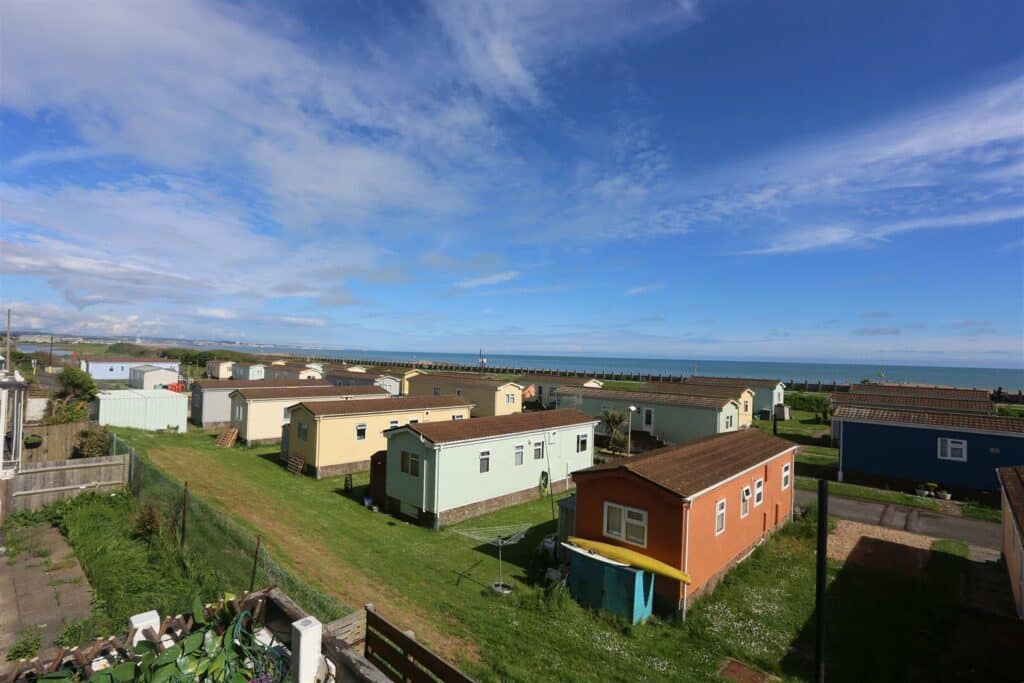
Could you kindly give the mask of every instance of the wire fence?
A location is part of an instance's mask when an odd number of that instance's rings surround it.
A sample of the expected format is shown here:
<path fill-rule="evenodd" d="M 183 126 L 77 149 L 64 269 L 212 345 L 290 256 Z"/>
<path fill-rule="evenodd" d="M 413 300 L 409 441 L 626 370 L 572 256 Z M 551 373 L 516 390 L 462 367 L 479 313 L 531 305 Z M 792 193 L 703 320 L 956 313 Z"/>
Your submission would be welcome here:
<path fill-rule="evenodd" d="M 178 542 L 191 577 L 207 590 L 237 593 L 254 588 L 277 586 L 307 611 L 325 622 L 339 618 L 348 612 L 341 603 L 284 569 L 263 546 L 260 536 L 213 507 L 139 455 L 129 443 L 116 435 L 111 436 L 110 454 L 128 454 L 130 458 L 129 488 L 140 508 L 151 508 Z"/>

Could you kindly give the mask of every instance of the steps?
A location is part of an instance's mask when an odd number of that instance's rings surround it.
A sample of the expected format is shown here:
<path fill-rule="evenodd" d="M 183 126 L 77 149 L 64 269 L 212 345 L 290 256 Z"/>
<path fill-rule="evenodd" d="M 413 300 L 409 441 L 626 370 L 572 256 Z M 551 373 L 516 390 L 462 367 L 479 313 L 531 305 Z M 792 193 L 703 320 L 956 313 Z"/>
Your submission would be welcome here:
<path fill-rule="evenodd" d="M 218 436 L 216 442 L 218 446 L 229 448 L 233 446 L 237 440 L 239 433 L 238 427 L 228 427 L 221 432 Z"/>

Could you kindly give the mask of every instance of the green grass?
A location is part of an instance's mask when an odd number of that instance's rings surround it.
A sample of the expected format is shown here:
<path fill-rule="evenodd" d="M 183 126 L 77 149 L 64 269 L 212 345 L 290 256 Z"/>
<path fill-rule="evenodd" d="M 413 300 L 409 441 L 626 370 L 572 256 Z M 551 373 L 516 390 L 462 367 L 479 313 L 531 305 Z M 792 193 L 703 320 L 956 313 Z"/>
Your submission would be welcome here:
<path fill-rule="evenodd" d="M 921 497 L 910 494 L 839 482 L 830 482 L 829 489 L 831 494 L 838 496 L 918 508 L 937 512 L 942 510 L 940 504 L 934 499 Z M 805 477 L 796 477 L 796 487 L 805 490 L 817 490 L 817 479 Z"/>
<path fill-rule="evenodd" d="M 500 599 L 485 588 L 498 574 L 493 551 L 449 530 L 431 531 L 364 508 L 359 502 L 369 477 L 356 474 L 354 495 L 344 495 L 341 479 L 319 481 L 287 474 L 274 460 L 272 449 L 218 449 L 206 433 L 183 435 L 132 433 L 127 438 L 170 475 L 189 480 L 192 492 L 263 532 L 265 545 L 292 570 L 351 605 L 372 602 L 387 616 L 482 680 L 561 681 L 714 680 L 722 658 L 729 655 L 794 681 L 810 674 L 808 659 L 790 651 L 800 633 L 799 652 L 811 652 L 807 629 L 813 610 L 814 538 L 813 519 L 793 524 L 764 543 L 750 558 L 729 573 L 713 594 L 695 603 L 686 622 L 656 618 L 638 627 L 583 610 L 562 591 L 547 592 L 538 582 L 540 567 L 534 550 L 539 539 L 554 529 L 548 500 L 539 499 L 464 522 L 464 528 L 524 523 L 531 526 L 526 540 L 505 551 L 505 579 L 514 585 L 514 594 Z M 849 673 L 836 665 L 829 678 L 858 681 L 867 669 L 875 679 L 906 668 L 888 669 L 862 656 L 882 643 L 897 642 L 904 664 L 928 656 L 934 643 L 914 637 L 920 604 L 899 610 L 899 619 L 888 619 L 889 604 L 874 599 L 880 593 L 897 601 L 910 592 L 902 579 L 860 571 L 858 581 L 839 596 L 829 624 L 838 633 L 828 644 L 835 661 L 855 664 Z M 860 620 L 854 627 L 840 621 L 853 612 Z M 834 562 L 829 572 L 835 578 L 843 568 Z"/>
<path fill-rule="evenodd" d="M 961 512 L 964 517 L 968 517 L 996 523 L 1001 523 L 1002 519 L 1002 514 L 1001 509 L 985 506 L 973 501 L 966 501 L 961 504 Z"/>
<path fill-rule="evenodd" d="M 965 559 L 968 557 L 969 547 L 967 543 L 961 540 L 945 539 L 940 539 L 932 542 L 931 549 L 934 552 L 941 552 L 956 557 Z"/>
<path fill-rule="evenodd" d="M 642 391 L 642 389 L 644 382 L 629 381 L 621 380 L 601 380 L 603 384 L 602 388 L 607 390 L 630 391 Z"/>

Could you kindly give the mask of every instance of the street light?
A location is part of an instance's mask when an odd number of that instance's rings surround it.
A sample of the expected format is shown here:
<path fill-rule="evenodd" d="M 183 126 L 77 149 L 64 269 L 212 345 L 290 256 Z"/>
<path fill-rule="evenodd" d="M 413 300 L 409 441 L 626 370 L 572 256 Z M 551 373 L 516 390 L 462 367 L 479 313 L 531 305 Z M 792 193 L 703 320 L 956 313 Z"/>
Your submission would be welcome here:
<path fill-rule="evenodd" d="M 629 411 L 629 421 L 627 433 L 627 456 L 631 455 L 631 442 L 632 422 L 633 414 L 637 411 L 637 407 L 634 405 L 630 405 L 628 409 Z"/>

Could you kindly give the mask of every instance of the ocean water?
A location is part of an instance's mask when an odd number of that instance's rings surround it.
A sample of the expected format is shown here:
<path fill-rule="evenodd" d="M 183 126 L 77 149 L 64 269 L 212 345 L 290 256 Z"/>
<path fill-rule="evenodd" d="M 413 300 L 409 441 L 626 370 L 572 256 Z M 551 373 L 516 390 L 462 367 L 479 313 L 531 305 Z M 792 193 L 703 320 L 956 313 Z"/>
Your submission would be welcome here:
<path fill-rule="evenodd" d="M 1014 369 L 864 364 L 666 359 L 541 355 L 486 354 L 489 366 L 507 366 L 527 368 L 571 370 L 586 372 L 611 372 L 674 375 L 698 374 L 758 378 L 776 378 L 785 382 L 794 381 L 854 383 L 867 379 L 994 389 L 998 387 L 1011 391 L 1024 390 L 1024 369 Z M 429 360 L 440 362 L 475 364 L 479 361 L 477 354 L 400 352 L 388 351 L 308 349 L 284 347 L 261 347 L 231 346 L 236 350 L 260 353 L 283 353 L 334 358 L 394 361 Z"/>

